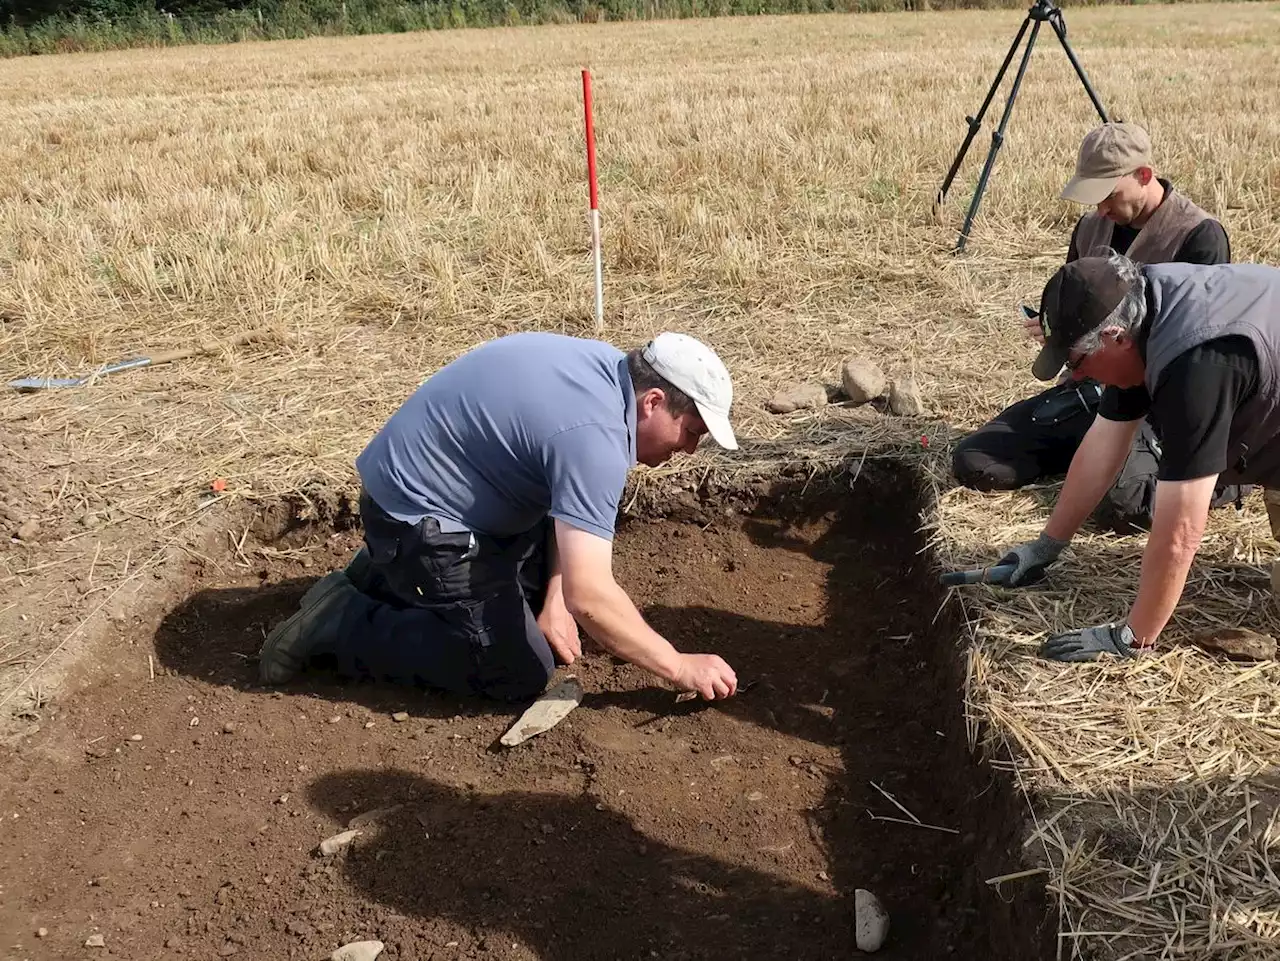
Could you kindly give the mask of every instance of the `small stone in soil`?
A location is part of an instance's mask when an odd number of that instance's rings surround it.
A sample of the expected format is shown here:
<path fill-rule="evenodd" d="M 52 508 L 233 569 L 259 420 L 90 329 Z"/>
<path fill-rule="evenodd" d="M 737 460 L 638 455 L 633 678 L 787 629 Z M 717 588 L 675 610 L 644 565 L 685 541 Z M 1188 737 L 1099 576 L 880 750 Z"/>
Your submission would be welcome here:
<path fill-rule="evenodd" d="M 169 937 L 164 943 L 164 947 L 169 950 L 177 950 L 181 945 L 181 940 L 177 937 Z"/>
<path fill-rule="evenodd" d="M 86 947 L 105 947 L 105 941 L 103 935 L 99 934 L 89 936 L 84 945 Z"/>
<path fill-rule="evenodd" d="M 384 945 L 381 941 L 371 940 L 350 943 L 334 951 L 331 956 L 331 961 L 373 961 L 384 951 Z"/>
<path fill-rule="evenodd" d="M 334 715 L 328 719 L 328 724 L 335 724 L 339 723 L 342 719 L 340 715 Z"/>
<path fill-rule="evenodd" d="M 236 723 L 229 721 L 225 722 L 222 729 L 225 734 L 233 734 L 237 730 Z"/>
<path fill-rule="evenodd" d="M 357 830 L 347 830 L 324 840 L 320 843 L 319 850 L 322 855 L 329 856 L 336 854 L 350 845 L 361 832 Z"/>
<path fill-rule="evenodd" d="M 889 929 L 889 916 L 879 899 L 869 891 L 858 887 L 855 892 L 855 926 L 856 944 L 859 949 L 866 952 L 875 952 L 883 945 Z"/>
<path fill-rule="evenodd" d="M 129 737 L 129 741 L 135 742 L 139 742 L 143 740 L 143 736 L 140 734 L 134 734 Z"/>
<path fill-rule="evenodd" d="M 396 722 L 403 722 L 409 720 L 409 714 L 403 711 L 392 713 L 392 720 Z"/>
<path fill-rule="evenodd" d="M 45 938 L 48 934 L 48 929 L 41 926 L 36 932 L 37 938 Z"/>
<path fill-rule="evenodd" d="M 354 817 L 348 822 L 348 829 L 359 829 L 379 822 L 402 809 L 403 805 L 398 804 L 380 808 L 372 809 Z"/>
<path fill-rule="evenodd" d="M 22 524 L 17 530 L 16 535 L 20 541 L 31 541 L 39 534 L 40 526 L 37 520 L 32 519 Z"/>
<path fill-rule="evenodd" d="M 372 721 L 368 721 L 363 725 L 366 730 L 374 727 L 376 722 Z"/>

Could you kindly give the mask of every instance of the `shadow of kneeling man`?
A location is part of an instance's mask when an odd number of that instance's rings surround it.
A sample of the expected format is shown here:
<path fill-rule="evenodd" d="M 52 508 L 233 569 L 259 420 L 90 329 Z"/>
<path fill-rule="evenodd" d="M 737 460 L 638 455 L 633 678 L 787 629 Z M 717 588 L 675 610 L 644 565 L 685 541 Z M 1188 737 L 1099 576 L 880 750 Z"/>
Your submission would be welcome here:
<path fill-rule="evenodd" d="M 828 959 L 853 953 L 852 891 L 847 899 L 704 854 L 648 839 L 625 814 L 607 808 L 593 796 L 521 791 L 487 794 L 465 791 L 404 771 L 355 770 L 320 777 L 307 789 L 310 803 L 344 823 L 355 810 L 401 804 L 346 853 L 340 869 L 344 880 L 361 894 L 413 922 L 378 934 L 403 957 L 427 957 L 453 940 L 452 956 L 468 957 L 470 948 L 500 947 L 504 958 L 516 941 L 544 961 L 588 961 L 592 959 Z M 689 822 L 682 831 L 700 848 L 714 848 L 719 839 L 711 822 Z M 894 957 L 891 940 L 883 954 Z"/>

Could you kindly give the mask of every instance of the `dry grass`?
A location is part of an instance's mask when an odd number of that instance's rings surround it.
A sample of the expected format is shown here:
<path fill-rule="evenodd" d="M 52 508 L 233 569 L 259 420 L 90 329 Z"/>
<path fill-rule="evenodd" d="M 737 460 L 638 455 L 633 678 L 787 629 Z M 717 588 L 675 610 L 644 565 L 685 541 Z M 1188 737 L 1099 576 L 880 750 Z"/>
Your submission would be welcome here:
<path fill-rule="evenodd" d="M 202 515 L 211 478 L 226 478 L 229 500 L 351 487 L 353 456 L 422 377 L 474 343 L 528 327 L 592 334 L 578 69 L 594 69 L 605 238 L 607 337 L 623 347 L 672 326 L 707 338 L 731 363 L 746 449 L 732 460 L 711 452 L 658 475 L 909 452 L 931 473 L 940 495 L 931 540 L 942 563 L 971 564 L 1038 530 L 1047 512 L 1044 491 L 989 497 L 951 489 L 945 475 L 947 441 L 1034 388 L 1014 312 L 1062 258 L 1075 209 L 1055 198 L 1094 114 L 1053 37 L 1041 39 L 967 255 L 950 253 L 988 141 L 975 141 L 943 224 L 930 220 L 931 199 L 1022 17 L 1020 11 L 719 21 L 448 33 L 15 60 L 0 67 L 0 377 L 78 372 L 137 350 L 164 350 L 262 328 L 270 339 L 161 369 L 120 374 L 79 392 L 4 397 L 0 421 L 35 507 L 56 536 L 40 553 L 0 555 L 0 656 L 19 682 Z M 1179 647 L 1136 666 L 1059 668 L 1031 656 L 1045 632 L 1119 615 L 1132 595 L 1143 538 L 1081 537 L 1049 587 L 1013 593 L 980 587 L 958 597 L 972 626 L 970 703 L 989 743 L 1006 747 L 1042 825 L 1027 847 L 1061 900 L 1064 956 L 1279 958 L 1280 885 L 1270 865 L 1277 833 L 1258 780 L 1280 755 L 1279 667 L 1225 665 Z M 1162 172 L 1228 223 L 1237 259 L 1280 262 L 1280 122 L 1273 108 L 1280 16 L 1274 4 L 1069 9 L 1071 39 L 1109 109 L 1152 130 Z M 1241 518 L 1218 511 L 1169 640 L 1210 621 L 1280 629 L 1264 588 L 1273 549 L 1257 502 Z M 771 418 L 761 404 L 785 380 L 836 377 L 841 356 L 853 350 L 916 375 L 932 414 L 914 422 L 838 410 Z M 77 578 L 83 596 L 63 623 L 16 621 L 57 589 L 56 577 Z"/>

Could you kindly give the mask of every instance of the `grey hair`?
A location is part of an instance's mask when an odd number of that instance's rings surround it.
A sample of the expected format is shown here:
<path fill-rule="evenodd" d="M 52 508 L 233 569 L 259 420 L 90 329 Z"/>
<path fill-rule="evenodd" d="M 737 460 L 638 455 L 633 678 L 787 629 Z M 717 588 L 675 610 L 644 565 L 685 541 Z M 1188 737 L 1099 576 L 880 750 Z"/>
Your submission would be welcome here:
<path fill-rule="evenodd" d="M 675 417 L 695 410 L 695 404 L 691 398 L 656 372 L 642 354 L 643 348 L 637 348 L 628 352 L 626 356 L 628 370 L 632 381 L 634 392 L 637 397 L 645 391 L 655 388 L 661 389 L 664 393 L 667 410 Z"/>
<path fill-rule="evenodd" d="M 1098 328 L 1082 337 L 1072 345 L 1072 350 L 1088 355 L 1102 347 L 1102 331 L 1114 327 L 1119 327 L 1127 334 L 1134 335 L 1146 321 L 1147 305 L 1146 295 L 1147 281 L 1138 263 L 1108 247 L 1099 247 L 1090 250 L 1090 256 L 1106 256 L 1109 264 L 1117 271 L 1121 279 L 1128 283 L 1129 289 L 1118 305 Z"/>

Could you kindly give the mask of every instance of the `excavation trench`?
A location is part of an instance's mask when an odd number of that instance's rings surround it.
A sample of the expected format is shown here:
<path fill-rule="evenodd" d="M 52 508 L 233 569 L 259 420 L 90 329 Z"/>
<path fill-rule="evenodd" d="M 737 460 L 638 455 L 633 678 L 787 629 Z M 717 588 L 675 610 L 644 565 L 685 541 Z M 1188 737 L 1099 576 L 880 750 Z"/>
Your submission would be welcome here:
<path fill-rule="evenodd" d="M 351 523 L 293 525 L 266 516 L 238 548 L 192 561 L 166 609 L 136 618 L 110 646 L 116 663 L 73 699 L 13 759 L 6 789 L 5 895 L 0 921 L 14 959 L 80 956 L 91 934 L 104 937 L 100 957 L 320 958 L 352 939 L 381 939 L 386 958 L 671 959 L 833 959 L 854 955 L 853 901 L 857 887 L 877 894 L 891 914 L 890 937 L 878 956 L 895 960 L 1051 958 L 1054 932 L 1035 878 L 988 885 L 988 879 L 1018 871 L 1025 812 L 1002 775 L 970 759 L 963 720 L 960 630 L 944 608 L 917 531 L 922 495 L 905 467 L 863 470 L 855 484 L 838 475 L 699 500 L 624 523 L 617 538 L 617 575 L 654 625 L 684 649 L 718 652 L 733 664 L 745 690 L 725 704 L 681 703 L 634 668 L 595 652 L 573 667 L 589 692 L 581 708 L 555 730 L 511 751 L 494 745 L 516 714 L 499 706 L 409 689 L 315 677 L 278 692 L 258 686 L 254 658 L 266 629 L 288 613 L 316 576 L 345 562 L 360 537 Z M 364 812 L 390 807 L 338 856 L 320 856 L 316 845 Z"/>

